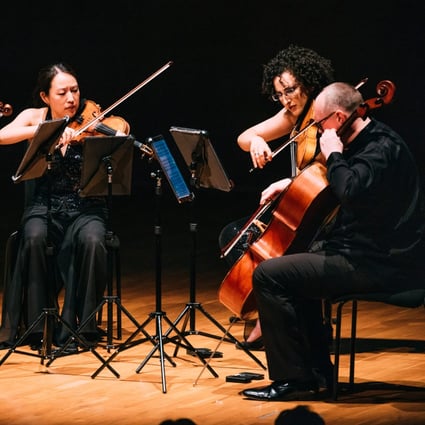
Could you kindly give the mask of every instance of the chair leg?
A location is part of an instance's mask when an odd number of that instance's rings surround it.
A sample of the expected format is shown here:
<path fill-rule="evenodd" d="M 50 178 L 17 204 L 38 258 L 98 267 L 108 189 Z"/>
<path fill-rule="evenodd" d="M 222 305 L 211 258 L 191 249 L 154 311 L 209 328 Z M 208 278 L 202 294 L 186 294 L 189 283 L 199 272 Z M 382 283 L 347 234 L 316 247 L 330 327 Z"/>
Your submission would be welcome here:
<path fill-rule="evenodd" d="M 115 293 L 118 300 L 121 300 L 122 289 L 121 282 L 121 274 L 119 245 L 115 246 L 116 245 L 107 247 L 112 251 L 107 255 L 111 255 L 113 263 L 112 270 L 115 270 Z M 122 311 L 117 303 L 116 308 L 117 322 L 116 336 L 118 340 L 122 340 Z M 97 318 L 97 322 L 100 327 L 103 321 L 103 308 L 101 308 L 98 313 Z M 114 294 L 109 294 L 107 295 L 111 296 Z"/>
<path fill-rule="evenodd" d="M 333 343 L 333 329 L 332 308 L 332 304 L 330 300 L 324 300 L 323 303 L 323 322 L 328 335 L 329 344 Z"/>
<path fill-rule="evenodd" d="M 356 347 L 356 335 L 357 313 L 357 304 L 358 304 L 357 300 L 353 299 L 352 302 L 352 308 L 351 329 L 350 352 L 349 376 L 349 385 L 351 390 L 354 383 L 355 355 L 356 351 L 355 345 Z"/>
<path fill-rule="evenodd" d="M 116 294 L 119 301 L 121 301 L 121 283 L 120 252 L 118 247 L 115 251 L 115 275 L 116 283 L 115 281 L 116 287 Z M 122 339 L 122 311 L 117 303 L 116 307 L 117 321 L 117 339 L 120 340 Z"/>
<path fill-rule="evenodd" d="M 341 346 L 341 336 L 342 314 L 342 309 L 346 302 L 350 301 L 349 300 L 338 302 L 336 317 L 335 343 L 334 366 L 333 399 L 336 401 L 338 397 L 339 377 L 339 370 Z M 358 305 L 357 299 L 351 300 L 352 305 L 351 328 L 349 362 L 349 387 L 350 391 L 354 385 L 355 364 L 356 342 L 357 309 Z"/>
<path fill-rule="evenodd" d="M 341 351 L 341 331 L 342 313 L 342 309 L 345 302 L 340 302 L 337 307 L 336 316 L 335 338 L 334 357 L 334 366 L 333 387 L 333 391 L 332 398 L 336 401 L 338 397 L 339 377 L 340 349 Z"/>

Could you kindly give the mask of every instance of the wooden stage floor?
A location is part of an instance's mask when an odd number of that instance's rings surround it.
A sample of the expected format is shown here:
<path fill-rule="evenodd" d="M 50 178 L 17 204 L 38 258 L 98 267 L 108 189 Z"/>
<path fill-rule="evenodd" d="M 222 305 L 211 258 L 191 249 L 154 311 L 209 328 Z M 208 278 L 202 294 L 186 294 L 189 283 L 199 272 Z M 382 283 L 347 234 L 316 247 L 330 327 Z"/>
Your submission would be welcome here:
<path fill-rule="evenodd" d="M 48 368 L 37 358 L 13 352 L 0 367 L 0 424 L 23 425 L 38 423 L 49 425 L 88 424 L 155 425 L 166 419 L 190 418 L 199 425 L 232 424 L 236 425 L 263 424 L 271 425 L 280 411 L 301 404 L 308 405 L 325 419 L 327 425 L 394 424 L 425 424 L 425 312 L 422 308 L 410 310 L 370 303 L 360 303 L 358 329 L 359 340 L 356 367 L 356 384 L 354 393 L 343 393 L 338 401 L 261 402 L 244 400 L 238 393 L 245 388 L 268 383 L 267 374 L 256 362 L 229 342 L 223 342 L 219 348 L 224 357 L 211 359 L 210 365 L 218 377 L 203 367 L 199 359 L 180 349 L 175 358 L 173 343 L 165 344 L 164 370 L 162 374 L 159 349 L 151 355 L 151 342 L 142 342 L 121 352 L 109 363 L 119 377 L 106 368 L 93 377 L 103 363 L 91 352 L 56 358 Z M 189 301 L 190 273 L 190 252 L 196 239 L 196 299 L 207 312 L 227 329 L 231 313 L 218 301 L 217 292 L 227 268 L 218 255 L 217 236 L 224 224 L 253 210 L 256 202 L 249 193 L 200 193 L 194 208 L 182 205 L 165 195 L 161 205 L 161 275 L 159 280 L 155 261 L 157 253 L 154 234 L 155 202 L 150 195 L 114 200 L 113 227 L 121 241 L 122 276 L 123 282 L 122 305 L 139 324 L 149 321 L 144 329 L 151 335 L 156 335 L 156 320 L 150 320 L 150 314 L 157 311 L 157 282 L 161 282 L 161 309 L 166 315 L 159 320 L 165 333 L 168 328 L 167 318 L 173 323 Z M 216 349 L 219 340 L 196 333 L 205 332 L 221 338 L 222 331 L 200 311 L 195 309 L 194 334 L 187 337 L 194 347 Z M 265 373 L 265 379 L 248 384 L 226 383 L 225 376 L 242 371 Z M 20 213 L 12 209 L 9 219 L 1 225 L 2 241 L 14 229 Z M 138 329 L 124 313 L 123 320 L 123 340 L 113 340 L 116 347 Z M 347 352 L 342 356 L 341 379 L 346 381 L 348 373 Z M 115 348 L 108 351 L 102 345 L 95 350 L 105 361 L 115 352 Z M 242 339 L 243 325 L 235 322 L 230 331 L 238 339 Z M 349 311 L 347 307 L 344 322 L 344 335 L 348 335 Z M 198 226 L 195 236 L 189 230 L 189 222 L 196 222 Z M 253 352 L 261 362 L 265 363 L 264 352 Z M 116 312 L 113 316 L 116 325 Z"/>

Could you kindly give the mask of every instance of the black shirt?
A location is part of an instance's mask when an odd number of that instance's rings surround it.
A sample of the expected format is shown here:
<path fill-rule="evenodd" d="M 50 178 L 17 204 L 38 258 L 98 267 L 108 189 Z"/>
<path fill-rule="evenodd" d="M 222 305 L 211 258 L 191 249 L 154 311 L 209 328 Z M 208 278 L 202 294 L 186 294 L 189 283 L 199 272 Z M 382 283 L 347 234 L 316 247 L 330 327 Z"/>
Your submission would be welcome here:
<path fill-rule="evenodd" d="M 399 135 L 386 125 L 373 119 L 348 146 L 343 153 L 332 153 L 327 160 L 327 176 L 331 189 L 339 201 L 340 206 L 335 223 L 325 247 L 329 250 L 335 250 L 360 263 L 372 265 L 377 261 L 392 268 L 416 265 L 423 254 L 422 247 L 424 220 L 420 179 L 415 161 L 408 147 Z"/>

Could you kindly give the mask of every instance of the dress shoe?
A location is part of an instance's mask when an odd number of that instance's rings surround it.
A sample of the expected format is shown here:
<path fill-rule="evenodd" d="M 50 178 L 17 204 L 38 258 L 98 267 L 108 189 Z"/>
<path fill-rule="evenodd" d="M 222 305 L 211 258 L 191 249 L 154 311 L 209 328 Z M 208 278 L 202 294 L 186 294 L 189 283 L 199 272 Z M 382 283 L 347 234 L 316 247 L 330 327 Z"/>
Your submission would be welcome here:
<path fill-rule="evenodd" d="M 270 385 L 263 387 L 254 388 L 243 390 L 241 394 L 250 399 L 256 400 L 271 401 L 302 400 L 307 400 L 314 399 L 319 392 L 319 388 L 317 382 L 313 380 L 302 382 L 290 381 L 275 381 Z"/>
<path fill-rule="evenodd" d="M 60 338 L 55 338 L 54 343 L 55 346 L 59 347 L 58 351 L 66 353 L 74 353 L 78 352 L 78 347 L 85 349 L 95 348 L 99 343 L 101 341 L 102 337 L 98 331 L 92 332 L 86 332 L 79 334 L 80 339 L 77 341 L 75 336 L 71 342 L 71 335 L 66 335 L 63 333 Z M 66 345 L 65 350 L 61 349 Z"/>
<path fill-rule="evenodd" d="M 0 343 L 0 350 L 10 349 L 14 344 L 11 342 L 7 341 L 3 341 L 1 342 Z"/>
<path fill-rule="evenodd" d="M 264 351 L 264 344 L 262 339 L 261 337 L 256 340 L 251 342 L 249 342 L 245 341 L 236 343 L 236 348 L 239 349 L 246 349 L 250 351 Z"/>
<path fill-rule="evenodd" d="M 36 333 L 31 334 L 26 338 L 25 342 L 29 345 L 31 350 L 34 351 L 40 351 L 42 347 L 43 334 L 38 332 Z"/>
<path fill-rule="evenodd" d="M 98 344 L 102 339 L 102 337 L 99 332 L 85 332 L 80 335 L 82 339 L 83 346 L 85 345 L 88 347 L 94 347 L 98 345 Z"/>
<path fill-rule="evenodd" d="M 60 346 L 52 352 L 53 356 L 58 356 L 76 354 L 79 352 L 78 348 L 78 344 L 76 341 L 72 341 L 65 346 L 65 344 Z"/>
<path fill-rule="evenodd" d="M 328 368 L 324 370 L 318 369 L 313 368 L 313 373 L 318 382 L 319 388 L 326 390 L 330 393 L 332 393 L 333 389 L 334 380 L 333 373 L 334 373 L 333 368 Z"/>

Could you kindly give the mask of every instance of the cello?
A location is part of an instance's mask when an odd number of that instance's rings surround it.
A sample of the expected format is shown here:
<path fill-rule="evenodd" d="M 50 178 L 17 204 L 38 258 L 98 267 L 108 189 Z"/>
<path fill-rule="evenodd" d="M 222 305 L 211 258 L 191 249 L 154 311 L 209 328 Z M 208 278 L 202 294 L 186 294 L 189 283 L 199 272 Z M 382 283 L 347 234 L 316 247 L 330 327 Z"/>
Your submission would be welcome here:
<path fill-rule="evenodd" d="M 323 157 L 319 152 L 299 173 L 278 197 L 264 206 L 260 206 L 236 236 L 223 250 L 228 252 L 230 246 L 234 246 L 235 242 L 265 208 L 273 208 L 271 220 L 259 238 L 250 245 L 229 271 L 220 286 L 218 293 L 219 301 L 238 317 L 244 320 L 251 320 L 257 318 L 257 310 L 255 301 L 252 291 L 252 275 L 259 262 L 282 255 L 305 251 L 334 216 L 338 208 L 338 203 L 331 190 L 326 175 L 326 168 Z M 362 103 L 350 116 L 338 131 L 338 135 L 344 140 L 348 138 L 352 123 L 358 118 L 365 119 L 369 111 L 391 102 L 396 88 L 391 81 L 385 80 L 379 83 L 376 88 L 378 96 Z M 310 122 L 307 127 L 312 128 L 319 123 Z"/>

